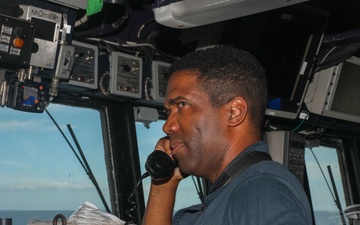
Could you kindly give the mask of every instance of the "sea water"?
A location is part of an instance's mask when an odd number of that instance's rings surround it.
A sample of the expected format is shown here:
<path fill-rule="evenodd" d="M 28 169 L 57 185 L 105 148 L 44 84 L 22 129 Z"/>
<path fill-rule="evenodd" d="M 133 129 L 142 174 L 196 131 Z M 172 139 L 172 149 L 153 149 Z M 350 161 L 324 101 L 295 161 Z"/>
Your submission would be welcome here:
<path fill-rule="evenodd" d="M 52 221 L 57 214 L 63 214 L 66 218 L 70 217 L 70 215 L 75 211 L 50 211 L 52 210 L 46 211 L 26 210 L 14 211 L 6 210 L 4 211 L 0 211 L 0 218 L 12 218 L 12 225 L 26 225 L 32 221 L 36 220 L 45 221 Z"/>

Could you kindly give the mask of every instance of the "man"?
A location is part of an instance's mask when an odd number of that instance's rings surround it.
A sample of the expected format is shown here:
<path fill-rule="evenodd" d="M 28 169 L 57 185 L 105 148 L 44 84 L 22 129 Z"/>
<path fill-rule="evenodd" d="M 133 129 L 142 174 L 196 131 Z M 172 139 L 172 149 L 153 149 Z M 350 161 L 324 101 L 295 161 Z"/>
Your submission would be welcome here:
<path fill-rule="evenodd" d="M 291 225 L 297 224 L 306 225 L 312 224 L 309 204 L 301 185 L 291 173 L 281 165 L 273 161 L 264 159 L 252 163 L 246 167 L 243 163 L 236 163 L 253 151 L 265 156 L 268 149 L 262 141 L 262 129 L 267 101 L 267 86 L 264 71 L 258 61 L 251 55 L 244 51 L 229 47 L 215 47 L 194 52 L 187 55 L 173 64 L 170 69 L 171 76 L 169 80 L 165 102 L 165 107 L 168 112 L 168 118 L 162 129 L 169 137 L 160 139 L 155 149 L 164 151 L 179 163 L 173 175 L 169 179 L 158 181 L 152 180 L 147 208 L 144 216 L 143 225 L 167 225 L 171 224 L 192 225 L 228 225 L 274 225 L 278 224 Z M 205 197 L 203 204 L 178 211 L 173 218 L 173 210 L 177 186 L 186 175 L 193 175 L 205 178 L 213 184 L 209 195 Z"/>

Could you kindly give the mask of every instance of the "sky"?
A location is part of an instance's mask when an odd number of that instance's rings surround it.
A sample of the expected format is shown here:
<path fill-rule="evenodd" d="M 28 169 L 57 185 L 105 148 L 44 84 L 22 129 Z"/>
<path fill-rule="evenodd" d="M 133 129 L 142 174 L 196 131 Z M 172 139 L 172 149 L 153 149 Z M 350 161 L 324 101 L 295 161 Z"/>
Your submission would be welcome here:
<path fill-rule="evenodd" d="M 95 188 L 66 141 L 45 112 L 40 114 L 24 112 L 6 108 L 0 108 L 0 149 L 1 154 L 0 161 L 0 210 L 33 209 L 75 209 L 89 199 L 101 207 L 102 203 L 94 193 Z M 97 160 L 104 157 L 104 148 L 101 134 L 99 113 L 93 110 L 62 106 L 51 103 L 48 109 L 76 150 L 76 147 L 65 125 L 70 124 L 74 132 L 98 182 L 104 191 L 104 196 L 109 196 L 105 168 L 105 160 Z"/>
<path fill-rule="evenodd" d="M 93 185 L 63 137 L 45 112 L 40 114 L 17 111 L 6 107 L 0 109 L 0 210 L 25 210 L 32 209 L 75 210 L 86 201 L 93 203 L 100 209 L 105 209 Z M 66 125 L 70 124 L 75 134 L 108 203 L 110 205 L 109 195 L 104 157 L 104 151 L 99 112 L 95 110 L 51 104 L 47 109 L 57 122 L 75 149 L 73 142 Z M 307 154 L 306 159 L 312 191 L 314 209 L 336 211 L 336 207 L 320 170 L 312 154 Z M 140 123 L 136 123 L 141 168 L 143 173 L 146 158 L 152 151 L 158 139 L 164 135 L 161 129 L 164 121 L 160 121 L 150 124 L 150 130 Z M 182 182 L 177 197 L 175 210 L 200 202 L 194 186 L 192 179 L 189 177 Z M 319 148 L 314 151 L 330 184 L 326 166 L 331 164 L 335 178 L 340 178 L 336 152 L 328 149 Z M 146 178 L 143 182 L 145 201 L 147 198 L 150 185 L 150 178 Z M 337 182 L 338 191 L 341 190 L 341 183 Z M 346 207 L 345 202 L 342 209 Z M 340 191 L 339 195 L 344 196 Z"/>
<path fill-rule="evenodd" d="M 42 113 L 28 113 L 4 107 L 0 109 L 0 210 L 27 210 L 32 209 L 75 210 L 86 201 L 91 202 L 101 209 L 105 209 L 92 183 L 71 149 L 46 112 Z M 50 104 L 47 109 L 58 124 L 76 151 L 76 147 L 66 125 L 70 124 L 106 199 L 110 207 L 110 203 L 106 172 L 104 151 L 99 112 L 95 110 L 54 104 Z M 150 124 L 150 130 L 141 123 L 136 123 L 141 168 L 142 172 L 146 172 L 144 168 L 146 158 L 150 154 L 159 138 L 165 136 L 161 129 L 163 121 Z M 190 204 L 199 202 L 192 180 L 188 179 L 182 185 L 181 191 L 187 194 L 187 198 L 180 198 L 175 207 L 180 208 Z M 150 178 L 146 178 L 143 182 L 144 192 L 147 200 L 150 183 Z"/>

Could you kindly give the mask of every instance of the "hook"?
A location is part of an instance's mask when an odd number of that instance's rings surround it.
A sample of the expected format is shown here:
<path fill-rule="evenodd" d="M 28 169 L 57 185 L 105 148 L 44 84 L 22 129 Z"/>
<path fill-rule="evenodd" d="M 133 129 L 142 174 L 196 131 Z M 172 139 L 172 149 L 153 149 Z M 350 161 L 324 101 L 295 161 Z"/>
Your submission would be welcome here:
<path fill-rule="evenodd" d="M 61 214 L 57 214 L 54 218 L 53 221 L 53 225 L 57 225 L 58 219 L 61 219 L 62 225 L 66 225 L 67 224 L 65 216 Z"/>

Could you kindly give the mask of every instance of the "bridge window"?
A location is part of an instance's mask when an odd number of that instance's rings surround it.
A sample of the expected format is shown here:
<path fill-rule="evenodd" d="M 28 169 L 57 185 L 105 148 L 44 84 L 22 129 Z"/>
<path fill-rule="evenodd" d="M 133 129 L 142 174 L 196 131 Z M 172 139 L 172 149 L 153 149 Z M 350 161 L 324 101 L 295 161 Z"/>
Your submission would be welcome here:
<path fill-rule="evenodd" d="M 67 143 L 46 112 L 40 114 L 24 112 L 4 107 L 0 109 L 0 140 L 1 146 L 0 169 L 0 218 L 12 218 L 13 225 L 22 225 L 27 224 L 32 220 L 52 220 L 56 214 L 61 213 L 68 217 L 85 202 L 91 202 L 99 208 L 104 210 L 104 206 L 92 182 Z M 105 162 L 103 141 L 99 111 L 91 109 L 54 104 L 50 104 L 47 109 L 69 140 L 76 152 L 78 152 L 66 124 L 70 125 L 76 137 L 107 202 L 110 206 L 109 190 Z"/>
<path fill-rule="evenodd" d="M 334 147 L 321 146 L 310 149 L 311 148 L 306 148 L 305 153 L 306 166 L 313 209 L 316 225 L 336 225 L 343 224 L 341 225 L 349 224 L 348 220 L 342 213 L 346 207 L 345 194 L 346 193 L 344 184 L 346 184 L 341 164 L 342 159 L 339 157 L 341 149 Z M 338 199 L 339 204 L 336 204 L 337 200 Z M 332 175 L 333 179 L 330 179 Z"/>

